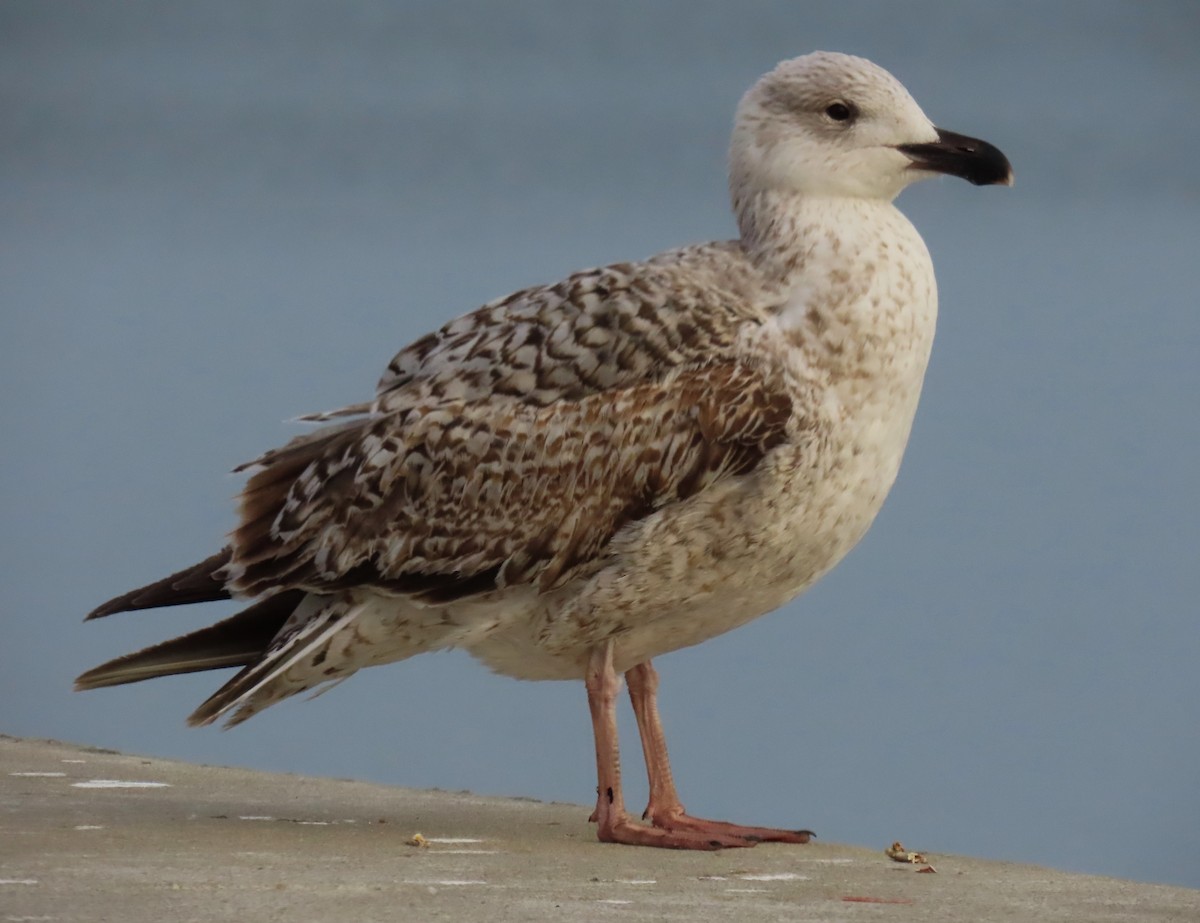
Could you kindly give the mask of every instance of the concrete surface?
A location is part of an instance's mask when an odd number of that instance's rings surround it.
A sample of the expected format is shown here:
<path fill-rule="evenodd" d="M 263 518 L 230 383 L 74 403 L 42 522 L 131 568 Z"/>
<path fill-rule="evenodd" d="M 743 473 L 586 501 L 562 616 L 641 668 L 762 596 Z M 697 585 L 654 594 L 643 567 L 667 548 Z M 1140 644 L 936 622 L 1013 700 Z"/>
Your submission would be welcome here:
<path fill-rule="evenodd" d="M 1200 921 L 1200 890 L 1150 885 L 947 855 L 926 854 L 937 873 L 921 873 L 876 851 L 821 843 L 804 846 L 761 845 L 752 849 L 699 854 L 604 845 L 596 842 L 584 807 L 193 765 L 64 744 L 0 736 L 0 920 L 7 921 L 351 921 L 378 921 L 696 920 L 1081 921 Z M 419 831 L 428 841 L 424 848 L 407 842 Z"/>

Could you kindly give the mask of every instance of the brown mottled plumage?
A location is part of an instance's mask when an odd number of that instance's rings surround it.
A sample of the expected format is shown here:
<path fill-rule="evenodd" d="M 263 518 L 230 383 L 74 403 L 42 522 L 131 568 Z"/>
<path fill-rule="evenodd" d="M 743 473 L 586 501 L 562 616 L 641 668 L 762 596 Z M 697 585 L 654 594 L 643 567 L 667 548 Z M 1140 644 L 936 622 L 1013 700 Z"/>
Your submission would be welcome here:
<path fill-rule="evenodd" d="M 353 584 L 436 601 L 531 582 L 544 591 L 560 585 L 589 562 L 618 529 L 667 504 L 685 500 L 721 478 L 745 473 L 782 440 L 793 406 L 780 371 L 737 349 L 737 337 L 769 318 L 749 308 L 743 291 L 680 266 L 735 252 L 727 246 L 693 249 L 643 264 L 623 264 L 574 275 L 559 285 L 529 289 L 482 308 L 405 348 L 390 364 L 376 399 L 360 419 L 263 455 L 241 498 L 241 524 L 233 536 L 229 586 L 250 597 L 282 585 L 316 591 Z M 540 509 L 569 511 L 546 521 L 526 514 Z"/>
<path fill-rule="evenodd" d="M 237 722 L 292 694 L 425 651 L 461 647 L 498 671 L 526 679 L 585 679 L 596 737 L 599 795 L 595 816 L 601 840 L 702 850 L 769 839 L 805 843 L 809 832 L 740 827 L 688 816 L 674 791 L 658 714 L 652 657 L 726 632 L 794 597 L 836 564 L 867 530 L 896 476 L 919 396 L 937 314 L 932 266 L 919 235 L 890 202 L 910 181 L 942 171 L 978 184 L 1011 182 L 1007 161 L 990 145 L 935 129 L 895 78 L 861 58 L 818 53 L 781 64 L 747 93 L 737 111 L 729 176 L 740 237 L 574 274 L 558 284 L 525 289 L 455 320 L 402 350 L 388 366 L 373 400 L 307 419 L 328 424 L 252 461 L 229 546 L 202 563 L 104 604 L 90 615 L 240 596 L 256 602 L 220 624 L 96 667 L 76 682 L 83 689 L 229 665 L 243 668 L 191 716 L 192 723 Z M 621 801 L 613 711 L 619 673 L 626 674 L 650 775 L 649 827 L 632 822 Z"/>

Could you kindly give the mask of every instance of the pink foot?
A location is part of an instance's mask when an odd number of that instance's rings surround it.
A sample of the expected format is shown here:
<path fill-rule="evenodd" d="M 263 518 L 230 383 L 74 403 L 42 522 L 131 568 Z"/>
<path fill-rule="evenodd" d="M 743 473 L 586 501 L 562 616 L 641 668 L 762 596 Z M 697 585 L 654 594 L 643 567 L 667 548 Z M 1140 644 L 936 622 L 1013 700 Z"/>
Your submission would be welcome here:
<path fill-rule="evenodd" d="M 639 823 L 623 812 L 620 816 L 611 816 L 599 822 L 598 839 L 603 842 L 663 848 L 711 851 L 726 848 L 748 847 L 755 845 L 756 840 L 733 833 L 710 830 L 691 829 L 683 827 L 672 829 L 656 826 L 649 826 Z"/>
<path fill-rule="evenodd" d="M 645 815 L 656 828 L 677 834 L 684 833 L 741 840 L 743 845 L 752 845 L 759 842 L 777 842 L 806 845 L 815 834 L 808 830 L 788 830 L 765 827 L 748 826 L 695 817 L 684 813 L 682 809 L 675 811 L 660 811 L 648 808 Z"/>

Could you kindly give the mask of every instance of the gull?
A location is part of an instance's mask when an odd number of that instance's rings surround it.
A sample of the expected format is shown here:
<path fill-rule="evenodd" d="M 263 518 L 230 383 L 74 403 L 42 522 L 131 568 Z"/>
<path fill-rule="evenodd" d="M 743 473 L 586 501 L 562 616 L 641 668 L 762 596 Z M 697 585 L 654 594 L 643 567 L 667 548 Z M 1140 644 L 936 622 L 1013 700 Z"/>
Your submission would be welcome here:
<path fill-rule="evenodd" d="M 362 668 L 442 649 L 462 648 L 498 673 L 529 680 L 584 680 L 593 725 L 598 779 L 594 820 L 600 841 L 690 850 L 809 840 L 811 831 L 744 826 L 686 814 L 673 781 L 657 704 L 655 657 L 725 633 L 792 600 L 838 563 L 868 530 L 895 479 L 913 420 L 934 335 L 937 298 L 932 264 L 922 238 L 892 202 L 912 181 L 947 173 L 977 185 L 1012 184 L 1010 164 L 995 146 L 935 127 L 893 75 L 863 58 L 817 51 L 779 64 L 746 93 L 737 107 L 729 158 L 729 184 L 739 237 L 585 271 L 493 301 L 403 348 L 390 363 L 370 401 L 303 419 L 324 424 L 236 470 L 252 472 L 239 499 L 239 520 L 225 548 L 195 566 L 112 599 L 86 616 L 233 598 L 249 600 L 248 608 L 214 625 L 103 664 L 76 679 L 81 690 L 227 666 L 242 668 L 189 717 L 190 724 L 236 723 L 293 694 L 343 680 Z M 627 682 L 649 776 L 649 803 L 640 823 L 626 810 L 622 796 L 615 707 L 623 677 Z"/>

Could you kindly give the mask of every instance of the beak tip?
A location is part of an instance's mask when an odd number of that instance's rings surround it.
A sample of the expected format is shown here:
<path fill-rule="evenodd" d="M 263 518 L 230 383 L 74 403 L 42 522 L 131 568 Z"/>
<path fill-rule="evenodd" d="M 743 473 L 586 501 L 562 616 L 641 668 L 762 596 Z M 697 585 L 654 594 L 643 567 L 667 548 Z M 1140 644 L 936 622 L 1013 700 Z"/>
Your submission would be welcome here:
<path fill-rule="evenodd" d="M 991 185 L 1002 186 L 1012 188 L 1015 183 L 1015 178 L 1010 166 L 1003 174 L 992 177 L 973 179 L 968 180 L 976 185 Z"/>
<path fill-rule="evenodd" d="M 998 174 L 995 178 L 991 180 L 990 184 L 1008 187 L 1010 188 L 1014 186 L 1015 178 L 1011 165 L 1005 161 L 1003 174 Z"/>
<path fill-rule="evenodd" d="M 938 128 L 938 141 L 930 143 L 908 144 L 898 146 L 899 150 L 909 156 L 914 168 L 930 172 L 954 175 L 976 186 L 993 185 L 1012 186 L 1014 181 L 1011 164 L 1002 152 L 994 146 L 984 141 Z"/>

